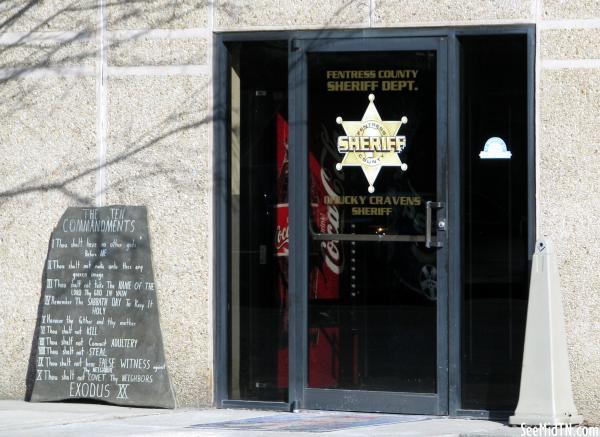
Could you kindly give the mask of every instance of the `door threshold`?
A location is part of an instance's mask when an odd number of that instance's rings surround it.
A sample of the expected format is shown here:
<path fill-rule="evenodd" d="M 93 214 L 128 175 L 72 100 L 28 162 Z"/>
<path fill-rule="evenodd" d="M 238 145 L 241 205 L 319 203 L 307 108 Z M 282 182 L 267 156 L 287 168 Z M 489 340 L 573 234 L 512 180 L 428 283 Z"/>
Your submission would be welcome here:
<path fill-rule="evenodd" d="M 248 409 L 257 410 L 277 411 L 290 412 L 292 411 L 292 404 L 284 402 L 268 401 L 237 400 L 222 400 L 220 408 Z"/>
<path fill-rule="evenodd" d="M 273 411 L 299 413 L 321 413 L 344 414 L 364 414 L 401 416 L 414 417 L 418 416 L 420 420 L 443 419 L 465 419 L 494 421 L 502 423 L 508 423 L 508 419 L 512 412 L 508 411 L 499 411 L 464 409 L 459 409 L 452 415 L 442 415 L 420 414 L 389 412 L 365 411 L 334 410 L 326 409 L 295 408 L 293 403 L 270 401 L 232 400 L 222 400 L 219 408 L 243 409 L 254 410 Z"/>

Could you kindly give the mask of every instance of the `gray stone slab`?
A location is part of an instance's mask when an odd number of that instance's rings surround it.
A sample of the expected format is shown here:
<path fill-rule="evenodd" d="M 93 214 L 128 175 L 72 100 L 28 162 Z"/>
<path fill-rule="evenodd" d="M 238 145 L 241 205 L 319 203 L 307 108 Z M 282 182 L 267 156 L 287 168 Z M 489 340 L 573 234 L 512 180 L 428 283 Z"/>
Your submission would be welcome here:
<path fill-rule="evenodd" d="M 32 384 L 31 401 L 51 401 L 71 399 L 93 399 L 120 405 L 171 408 L 175 408 L 175 399 L 166 367 L 157 304 L 146 209 L 142 206 L 129 206 L 118 205 L 99 208 L 89 207 L 71 207 L 66 210 L 51 236 L 42 284 L 42 295 L 30 362 L 29 380 Z"/>

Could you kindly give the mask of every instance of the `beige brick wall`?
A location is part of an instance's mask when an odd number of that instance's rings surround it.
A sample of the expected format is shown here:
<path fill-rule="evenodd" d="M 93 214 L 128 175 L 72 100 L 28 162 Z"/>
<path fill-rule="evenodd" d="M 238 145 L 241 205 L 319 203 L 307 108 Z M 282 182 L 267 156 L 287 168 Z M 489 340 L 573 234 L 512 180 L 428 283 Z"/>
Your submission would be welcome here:
<path fill-rule="evenodd" d="M 480 0 L 407 0 L 403 1 L 389 0 L 375 0 L 373 8 L 373 25 L 387 27 L 406 26 L 448 25 L 458 23 L 471 24 L 529 20 L 533 20 L 533 1 L 527 0 L 496 0 L 492 1 Z"/>
<path fill-rule="evenodd" d="M 137 38 L 126 37 L 122 39 L 114 38 L 109 41 L 108 62 L 109 66 L 157 66 L 180 65 L 208 65 L 207 57 L 208 43 L 207 37 L 187 37 L 153 38 L 152 35 L 147 34 Z"/>
<path fill-rule="evenodd" d="M 593 260 L 600 259 L 600 248 L 595 242 L 595 235 L 600 235 L 600 207 L 595 200 L 599 177 L 600 159 L 600 132 L 597 128 L 600 118 L 600 91 L 595 85 L 600 78 L 600 69 L 543 69 L 541 75 L 540 130 L 538 158 L 539 168 L 539 207 L 538 230 L 554 240 L 557 251 L 563 292 L 574 394 L 577 406 L 587 419 L 600 422 L 597 406 L 600 395 L 597 376 L 600 372 L 600 320 L 600 299 L 597 292 L 600 288 L 600 277 L 593 268 Z"/>
<path fill-rule="evenodd" d="M 212 405 L 212 378 L 211 195 L 212 127 L 209 114 L 211 102 L 211 11 L 208 1 L 165 0 L 132 2 L 114 2 L 92 0 L 75 2 L 51 1 L 35 3 L 27 11 L 1 3 L 0 21 L 7 23 L 0 31 L 0 150 L 3 159 L 0 168 L 0 289 L 6 298 L 0 310 L 0 398 L 24 398 L 25 380 L 41 289 L 41 279 L 50 233 L 67 206 L 122 203 L 147 206 L 163 336 L 170 375 L 180 407 Z"/>
<path fill-rule="evenodd" d="M 541 10 L 541 15 L 542 19 L 547 20 L 586 19 L 593 19 L 600 18 L 600 0 L 539 0 L 539 7 Z"/>
<path fill-rule="evenodd" d="M 42 282 L 42 275 L 51 231 L 67 206 L 93 201 L 95 178 L 89 171 L 95 164 L 95 134 L 96 106 L 94 77 L 17 79 L 1 85 L 0 94 L 3 102 L 0 106 L 0 152 L 2 159 L 0 169 L 0 287 L 3 302 L 0 308 L 0 376 L 0 398 L 23 398 L 25 391 L 25 379 L 36 321 Z"/>
<path fill-rule="evenodd" d="M 208 246 L 210 239 L 209 207 L 211 174 L 208 163 L 211 128 L 207 122 L 209 89 L 206 76 L 128 76 L 109 78 L 108 101 L 108 179 L 107 204 L 140 204 L 148 206 L 155 274 L 167 361 L 172 382 L 181 405 L 206 405 L 211 403 L 211 377 L 212 357 L 206 352 L 210 350 L 209 325 L 211 318 Z"/>
<path fill-rule="evenodd" d="M 212 0 L 147 0 L 133 2 L 121 1 L 107 2 L 108 30 L 116 30 L 127 29 L 131 30 L 148 29 L 173 29 L 204 28 L 208 27 L 209 22 L 212 11 Z"/>
<path fill-rule="evenodd" d="M 8 1 L 0 2 L 0 21 L 2 28 L 2 33 L 9 32 L 36 32 L 59 31 L 93 31 L 96 27 L 98 12 L 98 0 L 46 0 L 44 1 Z"/>
<path fill-rule="evenodd" d="M 537 124 L 538 234 L 548 234 L 557 246 L 564 293 L 572 377 L 577 407 L 591 422 L 600 423 L 600 361 L 599 280 L 592 263 L 600 257 L 595 242 L 600 233 L 595 193 L 599 178 L 600 66 L 600 0 L 329 0 L 286 1 L 264 0 L 186 0 L 104 1 L 104 14 L 99 10 L 100 0 L 50 0 L 21 7 L 17 2 L 0 2 L 0 75 L 0 152 L 3 157 L 0 175 L 0 288 L 7 297 L 0 309 L 0 332 L 13 334 L 0 336 L 0 397 L 21 399 L 41 285 L 41 274 L 50 232 L 66 206 L 97 202 L 144 204 L 148 205 L 164 340 L 171 374 L 180 404 L 193 407 L 212 403 L 211 173 L 212 131 L 210 116 L 213 31 L 395 27 L 537 23 L 538 31 L 536 86 Z M 104 31 L 97 33 L 100 17 L 105 19 Z M 98 163 L 106 164 L 105 170 L 96 170 Z"/>
<path fill-rule="evenodd" d="M 215 19 L 215 29 L 220 30 L 250 30 L 308 28 L 368 27 L 370 22 L 370 0 L 308 0 L 304 1 L 286 0 L 282 1 L 264 0 L 249 1 L 245 0 L 216 0 Z"/>
<path fill-rule="evenodd" d="M 538 173 L 538 233 L 548 235 L 554 242 L 557 250 L 563 295 L 574 396 L 579 412 L 591 423 L 600 424 L 600 316 L 600 276 L 595 268 L 595 260 L 600 258 L 600 250 L 596 242 L 600 234 L 599 216 L 600 212 L 596 198 L 597 187 L 600 180 L 600 96 L 597 83 L 600 79 L 600 2 L 593 0 L 543 0 L 539 5 L 538 88 L 537 159 Z"/>

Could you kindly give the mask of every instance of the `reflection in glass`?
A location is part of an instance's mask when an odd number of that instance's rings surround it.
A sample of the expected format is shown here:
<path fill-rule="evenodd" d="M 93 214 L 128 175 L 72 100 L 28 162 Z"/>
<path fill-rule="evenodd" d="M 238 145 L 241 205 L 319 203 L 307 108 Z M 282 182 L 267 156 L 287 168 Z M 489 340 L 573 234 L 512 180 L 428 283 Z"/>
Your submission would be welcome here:
<path fill-rule="evenodd" d="M 430 393 L 436 392 L 436 280 L 436 249 L 426 249 L 422 242 L 364 241 L 360 237 L 399 235 L 421 236 L 425 235 L 425 201 L 436 200 L 436 58 L 434 52 L 405 52 L 333 53 L 308 54 L 308 147 L 311 245 L 309 259 L 308 387 L 400 391 Z M 337 166 L 344 158 L 337 148 L 338 137 L 353 135 L 372 136 L 381 134 L 383 128 L 375 122 L 367 125 L 347 124 L 360 121 L 396 121 L 400 128 L 396 134 L 406 136 L 406 145 L 399 157 L 406 166 L 383 166 L 373 181 L 360 166 Z M 376 152 L 365 151 L 356 157 L 369 165 L 384 156 Z M 340 241 L 334 238 L 335 234 L 356 234 L 355 240 Z M 370 103 L 375 104 L 380 120 L 374 115 Z M 386 126 L 384 136 L 396 135 Z"/>
<path fill-rule="evenodd" d="M 461 40 L 463 55 L 463 110 L 463 165 L 462 212 L 463 232 L 462 359 L 462 408 L 478 409 L 514 411 L 518 397 L 524 338 L 528 288 L 527 232 L 527 152 L 526 41 L 524 36 L 495 36 L 491 37 L 466 37 Z M 480 159 L 479 153 L 489 137 L 501 137 L 511 150 L 511 159 Z"/>
<path fill-rule="evenodd" d="M 257 43 L 233 43 L 227 46 L 230 52 L 231 149 L 230 182 L 231 288 L 229 298 L 229 399 L 272 401 L 287 401 L 288 374 L 287 325 L 287 186 L 288 182 L 287 157 L 287 42 L 261 42 Z"/>

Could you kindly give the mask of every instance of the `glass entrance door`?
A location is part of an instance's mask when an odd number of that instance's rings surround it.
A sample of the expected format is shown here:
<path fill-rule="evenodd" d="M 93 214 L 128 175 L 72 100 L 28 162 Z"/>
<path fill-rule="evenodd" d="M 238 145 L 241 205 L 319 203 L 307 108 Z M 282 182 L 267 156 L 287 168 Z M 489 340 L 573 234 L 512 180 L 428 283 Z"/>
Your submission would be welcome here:
<path fill-rule="evenodd" d="M 446 414 L 448 409 L 446 202 L 445 136 L 446 114 L 445 40 L 441 38 L 392 39 L 300 41 L 298 102 L 302 102 L 296 155 L 305 167 L 296 173 L 306 184 L 297 190 L 296 221 L 291 226 L 306 247 L 306 267 L 295 283 L 304 289 L 303 310 L 299 312 L 300 321 L 302 406 L 306 408 L 432 414 Z"/>

